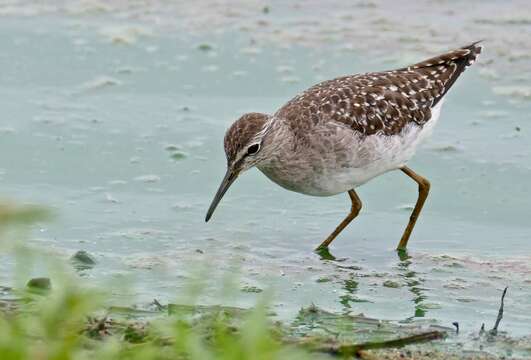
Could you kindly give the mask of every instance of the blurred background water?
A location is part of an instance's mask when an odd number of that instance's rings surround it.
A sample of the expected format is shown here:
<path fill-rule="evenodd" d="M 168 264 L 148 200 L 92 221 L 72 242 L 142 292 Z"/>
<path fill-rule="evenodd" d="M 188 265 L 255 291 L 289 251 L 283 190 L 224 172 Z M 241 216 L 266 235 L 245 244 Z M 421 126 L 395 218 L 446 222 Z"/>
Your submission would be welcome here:
<path fill-rule="evenodd" d="M 49 2 L 4 1 L 0 5 L 0 193 L 6 198 L 49 205 L 59 217 L 34 229 L 31 244 L 66 259 L 78 250 L 86 250 L 98 260 L 96 267 L 79 272 L 89 283 L 130 282 L 131 288 L 113 290 L 115 302 L 144 306 L 155 298 L 163 302 L 177 299 L 196 270 L 206 271 L 204 303 L 251 306 L 261 291 L 274 290 L 273 310 L 283 319 L 292 318 L 300 307 L 313 303 L 332 311 L 341 311 L 394 320 L 433 319 L 445 325 L 458 320 L 463 330 L 474 330 L 495 320 L 502 288 L 509 286 L 503 328 L 516 335 L 530 334 L 531 306 L 531 186 L 530 103 L 531 11 L 524 1 L 424 1 L 417 4 L 401 1 L 318 2 L 314 1 L 280 2 L 109 2 L 87 1 Z M 432 181 L 432 191 L 411 240 L 408 256 L 399 257 L 394 251 L 417 195 L 416 185 L 399 171 L 387 174 L 358 189 L 364 205 L 361 215 L 338 237 L 331 249 L 332 258 L 323 259 L 312 250 L 336 226 L 350 208 L 347 195 L 318 199 L 282 190 L 254 169 L 242 176 L 225 197 L 211 222 L 204 224 L 204 214 L 226 168 L 222 142 L 225 129 L 241 114 L 249 111 L 272 112 L 303 89 L 319 81 L 340 75 L 403 66 L 482 38 L 486 49 L 478 64 L 465 73 L 448 96 L 435 134 L 425 143 L 409 166 Z M 220 301 L 220 277 L 227 273 L 235 274 L 238 293 Z M 13 259 L 2 255 L 0 285 L 10 284 Z"/>

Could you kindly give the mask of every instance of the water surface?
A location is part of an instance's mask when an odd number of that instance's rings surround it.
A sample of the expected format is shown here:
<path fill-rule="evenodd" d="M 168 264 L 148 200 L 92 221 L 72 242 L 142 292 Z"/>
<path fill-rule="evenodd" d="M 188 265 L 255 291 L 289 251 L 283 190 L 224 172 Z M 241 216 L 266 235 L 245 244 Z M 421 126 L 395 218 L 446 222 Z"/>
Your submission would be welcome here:
<path fill-rule="evenodd" d="M 2 7 L 0 70 L 0 186 L 3 197 L 48 205 L 59 215 L 56 220 L 36 227 L 30 243 L 65 259 L 79 249 L 87 250 L 99 264 L 80 273 L 89 283 L 131 282 L 131 288 L 112 291 L 118 303 L 147 304 L 155 298 L 164 303 L 180 297 L 196 271 L 208 271 L 202 303 L 219 303 L 220 280 L 228 273 L 235 273 L 237 293 L 221 301 L 227 305 L 252 306 L 262 290 L 274 289 L 274 310 L 281 319 L 292 319 L 300 307 L 314 303 L 327 310 L 402 321 L 433 319 L 446 326 L 457 320 L 465 332 L 495 321 L 502 288 L 509 286 L 503 328 L 514 335 L 530 334 L 531 308 L 530 202 L 531 190 L 530 102 L 520 76 L 525 68 L 517 53 L 511 81 L 492 78 L 497 65 L 479 64 L 466 72 L 449 95 L 434 135 L 421 148 L 409 166 L 432 182 L 431 194 L 410 241 L 408 254 L 400 256 L 394 251 L 417 195 L 416 184 L 399 172 L 389 173 L 358 189 L 364 206 L 360 216 L 334 241 L 329 258 L 322 258 L 312 250 L 343 218 L 350 207 L 347 195 L 319 199 L 283 190 L 252 169 L 235 183 L 208 224 L 203 223 L 205 212 L 226 168 L 222 142 L 225 129 L 241 114 L 249 111 L 272 112 L 300 91 L 320 80 L 344 74 L 390 68 L 436 54 L 432 48 L 416 48 L 406 39 L 393 46 L 404 49 L 384 57 L 355 41 L 341 41 L 344 29 L 304 32 L 306 15 L 316 4 L 290 12 L 274 2 L 267 11 L 261 6 L 240 8 L 257 14 L 252 22 L 236 14 L 232 26 L 225 21 L 231 14 L 210 15 L 218 30 L 197 26 L 206 16 L 193 22 L 185 15 L 200 13 L 200 6 L 174 18 L 175 27 L 170 26 L 170 13 L 141 11 L 133 6 L 121 12 L 113 8 L 79 14 L 69 8 L 37 8 L 36 14 L 22 14 L 19 8 Z M 0 282 L 9 283 L 13 259 L 2 257 Z M 494 33 L 501 22 L 478 21 L 482 16 L 471 15 L 473 23 Z M 522 21 L 509 26 L 512 35 L 530 30 L 524 13 Z M 387 11 L 377 2 L 369 11 L 375 24 Z M 465 44 L 434 34 L 441 49 Z M 280 43 L 271 27 L 281 29 L 291 24 Z M 344 22 L 361 14 L 349 8 L 343 10 Z M 379 26 L 364 28 L 368 34 L 382 34 Z"/>

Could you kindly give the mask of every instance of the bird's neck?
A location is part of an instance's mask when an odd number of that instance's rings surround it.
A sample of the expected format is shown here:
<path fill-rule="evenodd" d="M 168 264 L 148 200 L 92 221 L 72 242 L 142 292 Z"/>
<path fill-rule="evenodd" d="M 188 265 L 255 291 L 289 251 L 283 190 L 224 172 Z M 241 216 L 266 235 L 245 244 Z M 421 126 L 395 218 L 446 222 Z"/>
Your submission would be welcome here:
<path fill-rule="evenodd" d="M 264 125 L 265 134 L 263 140 L 263 149 L 268 153 L 261 165 L 266 166 L 281 160 L 282 154 L 288 153 L 293 146 L 294 140 L 293 134 L 289 127 L 280 119 L 273 117 Z"/>

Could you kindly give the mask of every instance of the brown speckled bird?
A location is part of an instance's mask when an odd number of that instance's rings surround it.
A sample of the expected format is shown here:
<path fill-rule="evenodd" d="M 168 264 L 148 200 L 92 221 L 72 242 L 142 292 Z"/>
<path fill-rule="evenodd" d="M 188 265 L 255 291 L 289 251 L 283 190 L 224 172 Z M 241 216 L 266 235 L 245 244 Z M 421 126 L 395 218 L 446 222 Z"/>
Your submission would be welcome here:
<path fill-rule="evenodd" d="M 407 226 L 398 245 L 398 249 L 405 249 L 409 238 L 429 191 L 430 183 L 405 165 L 414 154 L 418 144 L 430 134 L 438 119 L 445 95 L 465 69 L 473 63 L 481 51 L 481 46 L 477 42 L 472 44 L 440 55 L 410 66 L 394 70 L 346 76 L 322 82 L 308 89 L 288 102 L 273 115 L 254 113 L 245 114 L 230 127 L 225 135 L 224 144 L 228 164 L 226 174 L 214 198 L 206 216 L 207 222 L 228 188 L 242 172 L 255 166 L 270 179 L 286 189 L 313 196 L 329 196 L 347 191 L 352 203 L 351 212 L 317 248 L 327 248 L 336 237 L 358 214 L 362 205 L 355 188 L 388 171 L 399 169 L 419 184 L 419 196 Z"/>

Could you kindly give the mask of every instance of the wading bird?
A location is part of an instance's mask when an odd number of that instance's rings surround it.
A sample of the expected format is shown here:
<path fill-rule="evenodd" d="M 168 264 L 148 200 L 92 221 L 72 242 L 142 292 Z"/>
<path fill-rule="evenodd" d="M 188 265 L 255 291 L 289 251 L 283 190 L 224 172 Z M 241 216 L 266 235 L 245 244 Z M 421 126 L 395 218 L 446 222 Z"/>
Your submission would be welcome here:
<path fill-rule="evenodd" d="M 319 245 L 318 249 L 326 249 L 337 236 L 360 212 L 362 205 L 355 188 L 388 171 L 399 169 L 418 184 L 419 195 L 408 224 L 398 245 L 397 249 L 405 249 L 420 212 L 428 195 L 430 182 L 406 166 L 420 142 L 430 134 L 439 117 L 445 95 L 465 69 L 474 63 L 482 48 L 476 42 L 407 67 L 394 70 L 345 76 L 322 82 L 306 90 L 291 100 L 272 115 L 257 113 L 244 114 L 227 130 L 224 140 L 224 147 L 227 159 L 227 171 L 206 215 L 207 222 L 225 193 L 241 173 L 255 166 L 275 183 L 289 190 L 313 196 L 329 196 L 344 192 L 348 193 L 352 204 L 350 212 L 331 234 Z"/>

